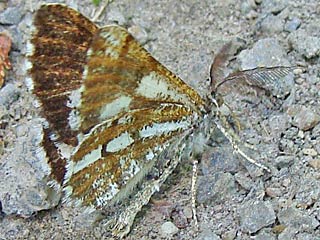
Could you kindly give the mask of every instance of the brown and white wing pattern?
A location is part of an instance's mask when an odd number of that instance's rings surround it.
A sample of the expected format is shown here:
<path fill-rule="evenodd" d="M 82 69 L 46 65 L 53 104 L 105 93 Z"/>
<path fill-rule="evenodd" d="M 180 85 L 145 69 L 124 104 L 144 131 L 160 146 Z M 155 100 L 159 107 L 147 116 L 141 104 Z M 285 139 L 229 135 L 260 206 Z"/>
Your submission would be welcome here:
<path fill-rule="evenodd" d="M 87 53 L 87 64 L 84 75 L 84 84 L 81 90 L 81 105 L 79 109 L 81 119 L 77 122 L 81 122 L 80 130 L 84 132 L 104 120 L 112 117 L 121 112 L 125 112 L 136 109 L 141 109 L 156 106 L 162 103 L 173 104 L 173 103 L 185 105 L 199 113 L 199 110 L 203 110 L 203 101 L 195 90 L 191 88 L 157 61 L 124 29 L 118 26 L 107 26 L 100 29 L 94 38 L 90 48 Z"/>
<path fill-rule="evenodd" d="M 159 156 L 173 138 L 192 128 L 196 118 L 200 116 L 203 109 L 203 101 L 196 92 L 159 63 L 125 30 L 118 26 L 108 26 L 101 29 L 94 38 L 87 54 L 88 63 L 84 72 L 84 83 L 79 93 L 81 103 L 75 116 L 79 119 L 73 122 L 79 123 L 77 129 L 84 134 L 83 139 L 74 155 L 72 156 L 65 185 L 67 195 L 71 195 L 84 205 L 100 208 L 105 207 L 112 203 L 119 202 L 128 196 L 137 186 L 147 174 L 153 171 L 152 167 L 159 163 Z"/>
<path fill-rule="evenodd" d="M 42 116 L 46 119 L 47 123 L 44 129 L 43 146 L 46 152 L 49 164 L 52 170 L 52 178 L 61 184 L 65 174 L 65 168 L 66 162 L 71 153 L 71 149 L 78 145 L 77 132 L 72 129 L 69 123 L 69 119 L 74 107 L 70 106 L 70 97 L 72 92 L 82 86 L 83 80 L 83 72 L 87 62 L 86 58 L 88 49 L 90 47 L 92 39 L 98 30 L 95 24 L 77 12 L 62 5 L 56 4 L 42 6 L 35 14 L 33 23 L 35 28 L 30 43 L 29 56 L 29 60 L 31 64 L 29 71 L 31 78 L 28 84 L 31 89 L 38 99 L 42 108 Z"/>
<path fill-rule="evenodd" d="M 191 131 L 196 121 L 204 112 L 204 102 L 199 94 L 155 60 L 126 30 L 118 26 L 108 26 L 99 29 L 86 18 L 74 10 L 58 4 L 51 4 L 40 7 L 35 18 L 36 31 L 31 42 L 34 48 L 33 53 L 29 58 L 32 64 L 30 72 L 33 80 L 33 91 L 40 101 L 48 126 L 45 130 L 43 145 L 47 152 L 54 176 L 58 173 L 60 183 L 62 178 L 67 200 L 71 199 L 92 209 L 101 209 L 125 201 L 130 195 L 134 197 L 138 188 L 146 177 L 153 179 L 160 178 L 170 161 L 160 157 L 170 144 L 175 144 L 177 138 Z M 65 148 L 69 148 L 70 155 L 65 154 Z"/>

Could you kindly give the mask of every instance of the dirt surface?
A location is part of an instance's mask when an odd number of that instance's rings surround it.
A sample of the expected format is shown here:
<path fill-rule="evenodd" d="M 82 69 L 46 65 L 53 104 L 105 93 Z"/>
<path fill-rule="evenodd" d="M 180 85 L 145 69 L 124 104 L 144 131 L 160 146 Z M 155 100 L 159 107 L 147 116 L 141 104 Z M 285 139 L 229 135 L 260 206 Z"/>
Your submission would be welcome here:
<path fill-rule="evenodd" d="M 245 94 L 235 87 L 226 88 L 224 100 L 229 104 L 240 123 L 241 129 L 239 134 L 244 143 L 252 145 L 256 148 L 245 152 L 271 169 L 271 173 L 262 170 L 235 155 L 230 145 L 218 130 L 211 137 L 210 146 L 204 152 L 199 168 L 197 199 L 197 213 L 200 231 L 196 231 L 192 222 L 191 203 L 191 192 L 192 160 L 184 162 L 138 216 L 128 239 L 280 239 L 320 240 L 320 57 L 320 6 L 318 0 L 305 1 L 301 0 L 255 0 L 241 1 L 229 0 L 209 1 L 132 1 L 116 0 L 108 6 L 99 19 L 98 25 L 115 23 L 125 26 L 154 57 L 204 95 L 208 81 L 213 56 L 228 40 L 237 40 L 239 44 L 235 57 L 229 64 L 230 71 L 266 66 L 300 66 L 304 68 L 294 70 L 290 77 L 273 82 L 265 88 L 269 91 L 254 91 Z M 103 239 L 106 231 L 103 225 L 89 226 L 84 224 L 79 209 L 73 209 L 61 204 L 53 208 L 59 200 L 44 201 L 44 193 L 36 192 L 45 177 L 36 175 L 44 168 L 43 164 L 24 160 L 28 156 L 23 148 L 33 144 L 32 129 L 37 128 L 37 111 L 34 105 L 34 97 L 27 91 L 24 58 L 27 50 L 26 42 L 29 37 L 32 14 L 40 5 L 39 1 L 30 0 L 25 2 L 14 0 L 0 3 L 0 30 L 7 30 L 13 38 L 13 48 L 10 55 L 13 68 L 0 92 L 0 199 L 2 210 L 0 221 L 0 239 Z M 59 1 L 77 9 L 88 17 L 92 17 L 99 8 L 88 1 Z M 34 209 L 43 210 L 33 214 Z"/>

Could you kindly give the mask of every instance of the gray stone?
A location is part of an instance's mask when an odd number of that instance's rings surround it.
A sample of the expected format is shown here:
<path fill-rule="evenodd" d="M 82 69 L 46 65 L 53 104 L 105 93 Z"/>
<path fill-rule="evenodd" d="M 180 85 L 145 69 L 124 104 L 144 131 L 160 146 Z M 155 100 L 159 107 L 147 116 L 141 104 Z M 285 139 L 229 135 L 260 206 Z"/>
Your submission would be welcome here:
<path fill-rule="evenodd" d="M 252 239 L 257 240 L 275 240 L 277 239 L 275 235 L 275 234 L 267 232 L 262 232 L 264 231 L 260 232 Z"/>
<path fill-rule="evenodd" d="M 241 69 L 244 70 L 248 69 L 252 69 L 260 67 L 290 66 L 289 62 L 287 59 L 287 54 L 284 48 L 280 46 L 278 40 L 271 38 L 267 38 L 260 40 L 254 44 L 253 48 L 248 50 L 244 50 L 239 54 L 238 59 L 240 61 Z M 280 79 L 276 78 L 272 79 L 270 78 L 266 81 L 261 80 L 260 84 L 262 88 L 270 92 L 274 96 L 282 98 L 294 90 L 294 74 L 289 74 Z"/>
<path fill-rule="evenodd" d="M 284 23 L 282 19 L 278 16 L 276 16 L 271 14 L 262 20 L 261 25 L 261 31 L 270 34 L 278 33 L 282 32 L 284 27 L 283 28 Z"/>
<path fill-rule="evenodd" d="M 283 232 L 281 232 L 278 236 L 278 240 L 292 240 L 295 235 L 298 231 L 298 230 L 292 227 L 286 227 Z"/>
<path fill-rule="evenodd" d="M 254 44 L 252 49 L 248 50 L 244 50 L 239 54 L 238 58 L 241 64 L 241 69 L 252 69 L 257 67 L 261 67 L 265 66 L 269 67 L 278 66 L 290 66 L 289 62 L 286 58 L 287 54 L 285 50 L 279 43 L 277 39 L 273 38 L 266 38 L 258 41 Z"/>
<path fill-rule="evenodd" d="M 297 127 L 301 130 L 306 131 L 313 128 L 314 127 L 320 122 L 320 116 L 311 109 L 309 107 L 301 106 L 297 106 L 299 107 L 299 111 L 297 111 L 293 118 L 292 125 L 296 126 Z"/>
<path fill-rule="evenodd" d="M 221 236 L 223 240 L 232 240 L 236 239 L 237 234 L 237 230 L 235 229 L 231 229 L 233 230 L 226 231 L 226 232 L 221 235 L 223 236 Z"/>
<path fill-rule="evenodd" d="M 200 204 L 204 203 L 208 204 L 210 203 L 212 204 L 221 203 L 228 199 L 230 199 L 236 192 L 236 187 L 234 177 L 229 173 L 217 172 L 210 177 L 208 176 L 203 176 L 199 177 L 198 186 L 197 200 Z"/>
<path fill-rule="evenodd" d="M 301 24 L 301 19 L 300 19 L 296 17 L 294 17 L 294 18 L 287 22 L 286 23 L 284 27 L 284 31 L 285 30 L 289 32 L 292 32 L 298 29 L 298 28 Z"/>
<path fill-rule="evenodd" d="M 28 239 L 27 234 L 24 234 L 23 230 L 25 230 L 24 223 L 22 219 L 12 219 L 4 218 L 4 219 L 0 221 L 0 229 L 1 227 L 0 235 L 0 239 L 17 239 L 16 237 L 19 233 L 19 238 L 22 239 Z"/>
<path fill-rule="evenodd" d="M 268 123 L 269 129 L 268 129 L 272 135 L 276 137 L 280 137 L 280 136 L 284 131 L 290 127 L 290 119 L 291 119 L 289 115 L 285 113 L 281 113 L 283 114 L 274 115 L 269 117 L 268 119 Z"/>
<path fill-rule="evenodd" d="M 313 138 L 320 137 L 320 124 L 317 124 L 312 130 L 312 136 L 315 137 Z"/>
<path fill-rule="evenodd" d="M 12 51 L 13 50 L 20 51 L 26 47 L 22 35 L 21 31 L 15 26 L 11 26 L 13 27 L 10 27 L 9 31 L 12 38 L 12 47 L 10 55 L 11 53 L 11 58 L 15 58 L 14 57 L 13 55 L 17 53 Z M 19 52 L 18 54 L 20 54 Z"/>
<path fill-rule="evenodd" d="M 308 59 L 319 56 L 320 52 L 320 37 L 310 36 L 310 34 L 303 30 L 299 30 L 289 34 L 288 40 L 290 45 L 300 54 Z"/>
<path fill-rule="evenodd" d="M 254 1 L 244 1 L 241 3 L 240 10 L 243 15 L 249 14 L 248 13 L 251 11 L 255 9 L 256 9 L 257 6 L 256 5 Z"/>
<path fill-rule="evenodd" d="M 273 224 L 276 218 L 276 216 L 271 204 L 272 203 L 262 201 L 252 202 L 254 201 L 249 201 L 244 204 L 239 210 L 238 215 L 239 215 L 241 228 L 245 231 L 251 233 L 249 234 L 254 233 L 267 226 Z"/>
<path fill-rule="evenodd" d="M 288 139 L 284 139 L 284 138 L 280 140 L 279 145 L 279 149 L 281 149 L 281 151 L 287 153 L 285 154 L 289 154 L 293 155 L 296 154 L 297 150 L 298 150 L 298 146 L 296 145 L 295 144 L 292 140 Z"/>
<path fill-rule="evenodd" d="M 233 151 L 231 146 L 221 146 L 219 147 L 210 149 L 207 151 L 202 155 L 201 164 L 201 168 L 204 175 L 211 175 L 219 171 L 235 173 L 239 168 L 239 161 L 235 159 L 235 155 L 231 152 Z"/>
<path fill-rule="evenodd" d="M 304 178 L 300 180 L 302 181 L 299 181 L 299 185 L 297 191 L 296 189 L 295 197 L 296 201 L 307 205 L 308 206 L 314 204 L 314 200 L 316 199 L 320 199 L 320 187 L 319 189 L 320 184 L 320 180 L 305 176 L 307 177 Z"/>
<path fill-rule="evenodd" d="M 19 97 L 21 93 L 20 89 L 18 88 L 13 84 L 12 83 L 8 83 L 1 89 L 0 90 L 0 105 L 2 105 L 6 107 L 7 108 L 9 108 L 12 103 L 18 100 Z"/>
<path fill-rule="evenodd" d="M 301 231 L 309 230 L 309 231 L 313 230 L 317 227 L 318 227 L 320 223 L 316 219 L 315 217 L 311 216 L 310 216 L 302 211 L 292 207 L 289 208 L 284 210 L 281 210 L 278 214 L 278 219 L 281 224 L 286 226 L 290 226 Z"/>
<path fill-rule="evenodd" d="M 0 14 L 0 24 L 7 25 L 17 25 L 20 21 L 23 15 L 23 10 L 18 7 L 10 7 L 1 13 Z"/>
<path fill-rule="evenodd" d="M 126 19 L 122 12 L 119 12 L 121 11 L 115 9 L 111 9 L 111 10 L 107 12 L 107 16 L 108 20 L 115 23 L 119 25 L 125 25 L 126 23 Z"/>
<path fill-rule="evenodd" d="M 279 197 L 283 194 L 280 188 L 268 187 L 265 191 L 267 195 L 273 198 Z"/>
<path fill-rule="evenodd" d="M 276 167 L 280 169 L 281 168 L 287 167 L 291 166 L 294 162 L 294 156 L 279 156 L 275 158 L 274 163 Z"/>
<path fill-rule="evenodd" d="M 252 187 L 254 183 L 251 178 L 250 178 L 246 176 L 241 172 L 235 174 L 235 179 L 239 184 L 242 187 L 246 190 L 250 190 Z"/>
<path fill-rule="evenodd" d="M 300 240 L 320 240 L 320 236 L 317 238 L 315 238 L 313 234 L 307 233 L 299 233 L 297 234 L 295 239 Z"/>
<path fill-rule="evenodd" d="M 288 139 L 293 139 L 298 135 L 299 131 L 300 130 L 296 127 L 292 127 L 288 129 L 285 131 L 285 137 Z"/>
<path fill-rule="evenodd" d="M 27 131 L 22 126 L 18 132 L 24 136 L 19 136 L 19 143 L 16 144 L 12 152 L 5 156 L 4 156 L 2 164 L 0 166 L 0 185 L 2 186 L 0 189 L 0 198 L 2 205 L 2 211 L 6 214 L 15 214 L 28 217 L 38 211 L 45 209 L 49 209 L 57 205 L 61 197 L 60 192 L 48 186 L 48 175 L 50 171 L 48 164 L 44 161 L 45 157 L 44 153 L 41 152 L 39 145 L 42 140 L 42 120 L 38 119 L 34 119 L 26 124 Z"/>
<path fill-rule="evenodd" d="M 210 229 L 206 229 L 202 231 L 201 231 L 197 237 L 196 239 L 199 240 L 220 240 L 221 238 L 212 231 Z"/>
<path fill-rule="evenodd" d="M 164 223 L 161 226 L 161 232 L 160 232 L 162 236 L 167 237 L 173 236 L 174 235 L 178 233 L 179 231 L 179 230 L 172 222 L 168 221 Z"/>
<path fill-rule="evenodd" d="M 267 0 L 262 2 L 262 7 L 268 12 L 270 12 L 276 14 L 280 12 L 286 7 L 288 6 L 288 0 Z"/>

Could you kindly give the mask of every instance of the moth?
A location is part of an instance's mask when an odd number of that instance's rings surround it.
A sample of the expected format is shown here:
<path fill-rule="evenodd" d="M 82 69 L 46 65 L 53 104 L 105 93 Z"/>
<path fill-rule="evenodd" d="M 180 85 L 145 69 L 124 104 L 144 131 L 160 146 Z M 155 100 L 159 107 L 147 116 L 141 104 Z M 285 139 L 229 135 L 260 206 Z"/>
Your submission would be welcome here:
<path fill-rule="evenodd" d="M 197 140 L 204 134 L 206 139 L 216 126 L 212 120 L 217 118 L 219 105 L 214 99 L 217 83 L 221 84 L 231 78 L 219 78 L 212 80 L 212 86 L 206 97 L 201 97 L 200 94 L 171 72 L 156 60 L 121 26 L 111 25 L 100 28 L 80 13 L 66 6 L 58 4 L 48 4 L 41 7 L 35 14 L 33 23 L 34 31 L 30 41 L 32 50 L 28 57 L 31 64 L 29 71 L 31 77 L 30 88 L 37 98 L 44 118 L 42 144 L 37 151 L 43 153 L 51 168 L 51 185 L 64 192 L 64 201 L 72 203 L 76 206 L 84 206 L 87 212 L 102 212 L 108 226 L 114 236 L 123 237 L 128 233 L 136 215 L 173 171 L 181 160 L 184 152 L 197 155 L 202 149 Z M 211 70 L 211 76 L 218 72 L 220 63 L 213 63 Z M 286 68 L 277 70 L 279 77 L 287 74 Z M 241 72 L 238 77 L 250 76 L 251 72 Z M 259 77 L 252 82 L 263 82 L 263 77 Z M 268 72 L 268 69 L 261 69 L 259 73 Z M 223 54 L 216 59 L 223 59 Z"/>

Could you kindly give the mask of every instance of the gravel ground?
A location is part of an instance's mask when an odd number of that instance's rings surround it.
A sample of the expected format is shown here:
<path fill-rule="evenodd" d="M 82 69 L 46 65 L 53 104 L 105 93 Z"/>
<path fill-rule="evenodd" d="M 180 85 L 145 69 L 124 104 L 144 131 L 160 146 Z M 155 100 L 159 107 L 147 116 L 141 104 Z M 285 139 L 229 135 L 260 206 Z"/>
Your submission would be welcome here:
<path fill-rule="evenodd" d="M 254 92 L 244 94 L 227 86 L 224 99 L 234 111 L 241 124 L 240 138 L 246 143 L 254 145 L 256 149 L 248 150 L 250 155 L 270 168 L 272 173 L 265 172 L 233 154 L 229 144 L 218 131 L 212 135 L 211 147 L 204 152 L 200 166 L 197 197 L 197 214 L 199 222 L 198 233 L 191 222 L 191 162 L 184 162 L 138 216 L 128 239 L 248 239 L 311 240 L 320 239 L 320 52 L 320 6 L 318 0 L 256 0 L 238 1 L 234 0 L 200 1 L 136 1 L 115 0 L 104 12 L 98 24 L 117 23 L 123 25 L 162 63 L 204 95 L 213 53 L 230 40 L 237 40 L 239 46 L 235 57 L 229 64 L 230 71 L 254 68 L 258 66 L 303 66 L 291 75 L 267 86 L 268 95 Z M 103 225 L 90 226 L 83 223 L 83 217 L 79 209 L 71 209 L 58 203 L 60 198 L 50 198 L 46 187 L 45 164 L 35 160 L 29 150 L 39 142 L 33 130 L 41 126 L 33 101 L 34 97 L 27 90 L 25 68 L 23 61 L 33 12 L 41 5 L 35 0 L 24 1 L 11 0 L 7 3 L 0 1 L 0 31 L 9 31 L 13 39 L 13 47 L 10 57 L 13 66 L 0 93 L 0 200 L 2 211 L 0 218 L 0 239 L 100 239 L 106 237 Z M 90 17 L 97 8 L 89 1 L 71 1 L 62 1 Z"/>

